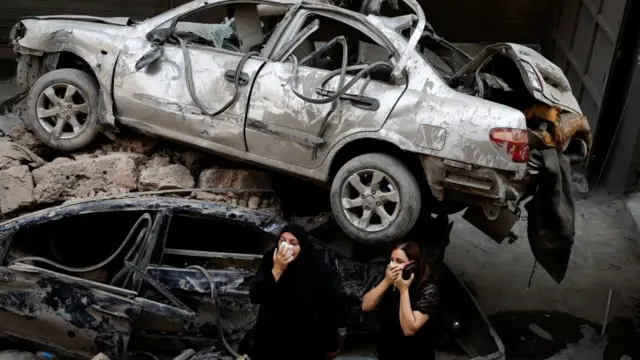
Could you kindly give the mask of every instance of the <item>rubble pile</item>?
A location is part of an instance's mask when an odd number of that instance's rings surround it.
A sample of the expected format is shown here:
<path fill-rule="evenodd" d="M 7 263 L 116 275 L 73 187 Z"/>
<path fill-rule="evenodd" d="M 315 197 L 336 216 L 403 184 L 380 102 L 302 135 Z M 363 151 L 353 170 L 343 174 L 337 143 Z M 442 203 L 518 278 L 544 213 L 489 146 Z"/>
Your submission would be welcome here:
<path fill-rule="evenodd" d="M 66 154 L 55 154 L 22 125 L 16 125 L 9 136 L 0 137 L 0 212 L 3 218 L 13 217 L 32 210 L 73 200 L 140 192 L 158 192 L 165 196 L 180 196 L 221 203 L 280 214 L 280 201 L 273 192 L 272 182 L 268 173 L 259 170 L 237 169 L 212 155 L 207 153 L 163 143 L 152 138 L 141 135 L 124 136 L 110 142 L 99 144 L 80 153 Z M 168 191 L 184 189 L 188 191 Z"/>

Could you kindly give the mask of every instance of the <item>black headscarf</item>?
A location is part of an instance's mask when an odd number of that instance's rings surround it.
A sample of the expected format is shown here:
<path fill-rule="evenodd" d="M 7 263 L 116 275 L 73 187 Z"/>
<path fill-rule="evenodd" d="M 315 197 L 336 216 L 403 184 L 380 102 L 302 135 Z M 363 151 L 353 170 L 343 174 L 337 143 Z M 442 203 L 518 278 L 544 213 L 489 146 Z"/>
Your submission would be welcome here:
<path fill-rule="evenodd" d="M 339 296 L 339 279 L 326 263 L 322 262 L 319 253 L 302 226 L 291 224 L 284 227 L 280 233 L 289 232 L 297 238 L 300 248 L 298 256 L 289 264 L 276 283 L 271 272 L 273 265 L 273 254 L 277 249 L 278 243 L 264 255 L 261 264 L 250 291 L 252 302 L 261 304 L 256 327 L 254 357 L 258 359 L 271 359 L 276 357 L 284 359 L 294 358 L 298 359 L 302 353 L 309 359 L 324 358 L 324 352 L 335 350 L 337 324 L 341 307 Z M 290 344 L 284 349 L 278 344 L 284 336 Z"/>

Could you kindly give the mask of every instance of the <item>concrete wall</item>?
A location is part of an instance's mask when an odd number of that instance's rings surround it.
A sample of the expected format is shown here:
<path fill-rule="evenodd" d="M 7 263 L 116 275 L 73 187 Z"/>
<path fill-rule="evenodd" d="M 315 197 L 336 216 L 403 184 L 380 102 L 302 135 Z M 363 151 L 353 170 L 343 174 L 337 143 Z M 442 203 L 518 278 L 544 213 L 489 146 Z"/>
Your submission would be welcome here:
<path fill-rule="evenodd" d="M 447 248 L 446 260 L 453 271 L 475 291 L 481 308 L 488 314 L 504 311 L 519 310 L 555 310 L 564 312 L 599 323 L 603 322 L 609 288 L 614 289 L 609 319 L 619 316 L 629 317 L 633 315 L 633 307 L 640 298 L 640 253 L 637 240 L 629 237 L 630 219 L 622 200 L 610 200 L 599 198 L 591 198 L 584 200 L 578 200 L 576 206 L 576 238 L 567 276 L 561 284 L 557 285 L 539 265 L 532 279 L 531 288 L 527 290 L 527 284 L 534 262 L 526 235 L 526 220 L 517 222 L 515 232 L 521 237 L 514 245 L 505 242 L 501 245 L 495 243 L 457 215 L 451 217 L 455 221 L 451 237 L 451 245 Z"/>

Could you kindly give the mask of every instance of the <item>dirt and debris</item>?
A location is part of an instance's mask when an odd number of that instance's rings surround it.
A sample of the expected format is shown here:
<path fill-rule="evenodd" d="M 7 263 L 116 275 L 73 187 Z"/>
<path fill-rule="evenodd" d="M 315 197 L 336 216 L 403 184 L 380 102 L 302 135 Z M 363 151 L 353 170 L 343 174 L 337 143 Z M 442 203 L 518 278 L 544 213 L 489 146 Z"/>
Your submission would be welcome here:
<path fill-rule="evenodd" d="M 9 168 L 9 169 L 0 171 L 0 210 L 2 214 L 11 214 L 21 209 L 27 209 L 34 205 L 35 201 L 34 192 L 34 183 L 28 166 L 24 165 Z"/>
<path fill-rule="evenodd" d="M 619 360 L 625 356 L 632 359 L 640 359 L 640 345 L 637 340 L 640 336 L 640 331 L 629 319 L 615 318 L 608 323 L 606 334 L 601 336 L 601 325 L 560 312 L 552 311 L 512 311 L 499 313 L 489 316 L 490 321 L 502 339 L 506 350 L 506 358 L 510 360 L 531 359 L 566 360 Z"/>
<path fill-rule="evenodd" d="M 0 170 L 5 170 L 9 168 L 26 164 L 33 168 L 41 167 L 45 162 L 45 161 L 25 147 L 10 141 L 2 141 L 0 144 Z"/>
<path fill-rule="evenodd" d="M 9 218 L 37 209 L 80 199 L 148 191 L 180 189 L 197 189 L 176 195 L 261 210 L 280 214 L 281 201 L 271 192 L 273 188 L 270 174 L 262 171 L 249 169 L 238 169 L 231 163 L 204 152 L 186 148 L 134 133 L 127 133 L 113 141 L 106 140 L 83 151 L 70 154 L 59 154 L 44 147 L 25 126 L 14 126 L 10 135 L 0 137 L 0 210 L 3 218 Z M 211 190 L 221 188 L 229 190 L 215 192 L 200 190 L 204 188 Z M 254 189 L 257 191 L 244 193 L 244 189 Z"/>
<path fill-rule="evenodd" d="M 34 193 L 37 202 L 41 204 L 50 204 L 60 200 L 68 200 L 72 198 L 83 198 L 89 196 L 91 192 L 97 190 L 106 192 L 115 189 L 120 193 L 121 189 L 134 190 L 138 187 L 138 176 L 135 162 L 128 156 L 116 153 L 91 159 L 76 160 L 66 159 L 53 162 L 33 171 L 33 176 L 36 187 Z"/>

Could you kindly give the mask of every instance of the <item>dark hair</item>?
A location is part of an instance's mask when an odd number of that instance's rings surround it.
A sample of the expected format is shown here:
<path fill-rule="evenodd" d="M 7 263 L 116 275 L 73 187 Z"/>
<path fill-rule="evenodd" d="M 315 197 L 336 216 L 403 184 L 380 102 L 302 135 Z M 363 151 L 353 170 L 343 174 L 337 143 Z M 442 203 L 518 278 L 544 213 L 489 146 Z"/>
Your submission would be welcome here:
<path fill-rule="evenodd" d="M 390 254 L 396 250 L 402 250 L 410 261 L 414 261 L 416 265 L 415 277 L 411 287 L 415 289 L 420 289 L 423 284 L 429 279 L 431 274 L 431 270 L 426 260 L 421 251 L 420 247 L 415 243 L 415 242 L 410 241 L 399 244 L 393 247 Z"/>

